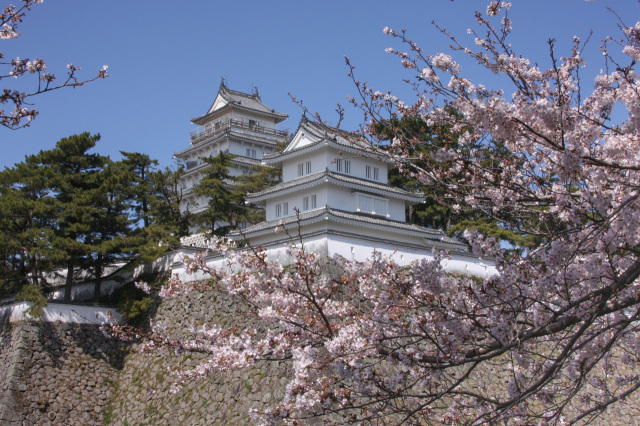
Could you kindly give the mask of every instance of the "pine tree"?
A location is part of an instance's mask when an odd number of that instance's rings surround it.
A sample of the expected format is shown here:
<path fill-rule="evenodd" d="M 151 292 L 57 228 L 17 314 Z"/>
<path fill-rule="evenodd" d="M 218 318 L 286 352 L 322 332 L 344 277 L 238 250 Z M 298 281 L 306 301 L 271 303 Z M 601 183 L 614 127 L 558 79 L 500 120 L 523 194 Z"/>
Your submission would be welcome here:
<path fill-rule="evenodd" d="M 51 268 L 52 251 L 50 241 L 55 222 L 55 199 L 49 190 L 47 182 L 51 171 L 38 166 L 37 156 L 28 156 L 23 163 L 16 164 L 14 168 L 3 170 L 0 175 L 0 293 L 18 291 L 25 283 L 30 283 L 38 287 L 47 285 L 43 278 L 43 272 Z"/>
<path fill-rule="evenodd" d="M 245 193 L 242 186 L 238 184 L 238 179 L 229 173 L 229 169 L 233 156 L 220 152 L 217 157 L 210 156 L 202 159 L 210 166 L 205 170 L 206 174 L 194 188 L 195 194 L 207 197 L 208 201 L 207 208 L 204 212 L 199 214 L 195 220 L 201 225 L 200 230 L 208 235 L 222 236 L 238 226 L 244 213 L 244 197 Z"/>
<path fill-rule="evenodd" d="M 281 170 L 276 168 L 259 165 L 254 165 L 249 168 L 249 173 L 241 175 L 237 177 L 238 184 L 243 197 L 248 193 L 253 193 L 258 192 L 275 185 L 280 182 L 281 176 Z M 243 201 L 239 220 L 252 224 L 257 224 L 265 219 L 264 207 L 249 204 L 245 201 Z"/>
<path fill-rule="evenodd" d="M 99 185 L 91 191 L 92 197 L 91 228 L 86 237 L 85 242 L 91 250 L 90 267 L 93 271 L 94 279 L 94 298 L 95 302 L 100 302 L 101 286 L 105 267 L 111 265 L 119 260 L 130 260 L 136 247 L 143 242 L 134 233 L 135 216 L 130 215 L 132 209 L 130 188 L 133 182 L 133 176 L 125 163 L 121 162 L 115 162 L 109 161 L 99 174 L 98 179 Z"/>
<path fill-rule="evenodd" d="M 150 226 L 150 206 L 153 195 L 151 180 L 151 175 L 153 172 L 153 167 L 158 165 L 157 160 L 152 160 L 147 154 L 135 153 L 120 151 L 124 158 L 122 162 L 128 169 L 132 175 L 132 179 L 128 188 L 133 204 L 132 206 L 136 222 L 142 221 L 144 227 Z"/>
<path fill-rule="evenodd" d="M 463 234 L 466 229 L 474 228 L 483 234 L 507 242 L 515 247 L 527 247 L 537 240 L 535 236 L 522 234 L 512 227 L 513 220 L 504 221 L 505 217 L 495 218 L 491 211 L 474 209 L 465 204 L 456 203 L 445 197 L 445 191 L 440 183 L 435 181 L 431 184 L 426 184 L 394 168 L 389 172 L 389 184 L 411 191 L 424 193 L 426 197 L 424 203 L 412 206 L 408 213 L 409 221 L 426 227 L 442 229 L 450 235 L 463 239 Z M 399 135 L 411 141 L 411 148 L 402 154 L 416 167 L 427 171 L 435 167 L 443 167 L 438 160 L 438 152 L 452 150 L 463 156 L 472 149 L 477 152 L 483 149 L 479 142 L 462 145 L 457 141 L 462 131 L 453 132 L 450 128 L 431 128 L 422 118 L 415 116 L 404 116 L 399 119 L 394 117 L 377 123 L 372 126 L 373 133 L 381 140 L 388 140 Z M 499 173 L 500 162 L 510 156 L 507 150 L 499 146 L 493 146 L 490 151 L 486 147 L 486 157 L 480 161 L 485 168 Z M 465 190 L 464 185 L 469 169 L 463 167 L 456 174 L 461 190 Z M 389 144 L 381 144 L 382 148 L 389 147 Z M 474 162 L 479 161 L 475 157 Z"/>
<path fill-rule="evenodd" d="M 151 159 L 147 154 L 121 152 L 125 158 L 122 161 L 132 175 L 132 182 L 128 189 L 134 216 L 134 221 L 138 226 L 133 235 L 138 239 L 135 249 L 139 262 L 150 262 L 165 254 L 170 248 L 179 246 L 179 238 L 189 233 L 189 219 L 190 215 L 181 213 L 179 207 L 182 196 L 179 181 L 184 171 L 183 166 L 173 170 L 169 168 L 161 169 L 156 169 L 158 162 Z"/>
<path fill-rule="evenodd" d="M 56 199 L 56 225 L 51 242 L 56 258 L 61 260 L 67 271 L 64 300 L 70 302 L 75 269 L 79 267 L 86 267 L 91 259 L 90 245 L 85 243 L 91 240 L 92 227 L 97 211 L 94 201 L 100 184 L 100 173 L 108 162 L 108 158 L 95 153 L 88 153 L 100 138 L 99 134 L 93 135 L 87 132 L 61 139 L 53 150 L 41 152 L 38 156 L 41 166 L 52 170 L 49 185 Z"/>

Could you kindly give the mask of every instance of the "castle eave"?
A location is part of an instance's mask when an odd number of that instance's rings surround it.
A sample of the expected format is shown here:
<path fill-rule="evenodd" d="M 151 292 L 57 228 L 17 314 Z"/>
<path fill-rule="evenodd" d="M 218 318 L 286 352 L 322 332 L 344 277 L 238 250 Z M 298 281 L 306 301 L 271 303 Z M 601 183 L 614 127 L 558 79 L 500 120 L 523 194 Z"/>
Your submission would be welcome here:
<path fill-rule="evenodd" d="M 236 240 L 249 239 L 269 235 L 275 235 L 278 229 L 284 229 L 291 233 L 297 232 L 298 227 L 303 228 L 320 223 L 326 223 L 326 229 L 336 229 L 336 224 L 345 225 L 345 229 L 364 228 L 369 230 L 374 234 L 381 232 L 392 234 L 397 234 L 400 240 L 401 235 L 415 237 L 423 239 L 426 246 L 447 250 L 466 252 L 467 249 L 465 245 L 447 236 L 440 230 L 434 230 L 407 223 L 394 221 L 380 217 L 338 210 L 325 207 L 285 218 L 261 223 L 245 229 L 241 233 L 237 232 L 230 234 L 230 238 Z"/>
<path fill-rule="evenodd" d="M 329 171 L 322 172 L 296 179 L 288 182 L 284 182 L 260 192 L 247 194 L 247 200 L 254 202 L 260 202 L 276 196 L 284 195 L 299 191 L 325 183 L 346 187 L 351 189 L 403 200 L 417 203 L 424 200 L 424 194 L 418 193 L 412 193 L 390 185 L 378 183 L 364 179 Z"/>

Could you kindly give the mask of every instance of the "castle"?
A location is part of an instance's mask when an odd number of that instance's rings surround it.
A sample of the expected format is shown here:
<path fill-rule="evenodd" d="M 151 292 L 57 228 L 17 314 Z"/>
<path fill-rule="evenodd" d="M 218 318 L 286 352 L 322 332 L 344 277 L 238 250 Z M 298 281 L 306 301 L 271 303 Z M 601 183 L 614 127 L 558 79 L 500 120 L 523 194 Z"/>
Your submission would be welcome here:
<path fill-rule="evenodd" d="M 206 114 L 191 121 L 200 127 L 191 133 L 191 146 L 174 154 L 187 163 L 187 171 L 181 183 L 185 195 L 180 209 L 197 214 L 206 208 L 207 200 L 194 196 L 192 189 L 202 176 L 207 166 L 200 158 L 222 152 L 235 155 L 230 172 L 233 176 L 249 172 L 248 165 L 260 164 L 281 169 L 283 179 L 279 184 L 256 193 L 247 194 L 246 201 L 265 208 L 266 221 L 231 233 L 230 238 L 242 243 L 267 248 L 270 257 L 286 261 L 285 249 L 294 238 L 304 243 L 306 248 L 327 257 L 337 254 L 354 261 L 364 261 L 371 257 L 373 250 L 392 257 L 399 264 L 406 265 L 418 259 L 433 257 L 433 250 L 446 250 L 451 254 L 444 266 L 448 271 L 485 277 L 493 273 L 494 267 L 490 260 L 479 259 L 470 254 L 465 244 L 447 236 L 442 230 L 426 228 L 405 222 L 406 209 L 424 200 L 423 194 L 412 193 L 388 184 L 388 172 L 394 166 L 391 158 L 363 137 L 312 121 L 303 116 L 294 134 L 290 136 L 285 149 L 276 153 L 277 142 L 288 137 L 288 131 L 275 128 L 288 117 L 267 107 L 256 92 L 248 94 L 230 90 L 223 81 L 212 105 Z M 206 239 L 202 233 L 183 238 L 179 254 L 187 254 L 206 248 Z M 173 270 L 186 280 L 199 279 L 185 275 L 178 256 Z M 209 260 L 214 264 L 223 260 L 212 253 Z"/>

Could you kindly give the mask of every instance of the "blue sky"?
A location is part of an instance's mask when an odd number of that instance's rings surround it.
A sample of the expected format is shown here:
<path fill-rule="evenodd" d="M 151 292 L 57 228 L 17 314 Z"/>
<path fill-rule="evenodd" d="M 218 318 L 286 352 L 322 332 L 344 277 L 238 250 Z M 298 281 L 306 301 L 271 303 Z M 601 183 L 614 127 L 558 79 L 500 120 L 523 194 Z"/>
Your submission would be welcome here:
<path fill-rule="evenodd" d="M 410 76 L 398 63 L 397 58 L 383 52 L 386 47 L 399 47 L 396 42 L 382 33 L 382 28 L 406 29 L 425 51 L 434 53 L 447 50 L 448 41 L 430 24 L 434 20 L 473 45 L 465 30 L 474 26 L 473 8 L 484 10 L 489 1 L 471 0 L 390 0 L 297 1 L 137 0 L 128 2 L 111 0 L 47 0 L 34 7 L 19 28 L 22 35 L 19 39 L 0 42 L 5 57 L 43 57 L 50 70 L 64 76 L 66 64 L 71 63 L 84 67 L 81 76 L 91 77 L 103 64 L 108 64 L 110 77 L 77 89 L 65 89 L 35 98 L 40 114 L 30 128 L 14 131 L 0 128 L 0 167 L 9 166 L 40 150 L 53 148 L 60 138 L 85 131 L 103 135 L 96 150 L 117 160 L 119 150 L 147 153 L 164 165 L 172 165 L 172 153 L 188 147 L 188 131 L 194 128 L 189 119 L 204 114 L 213 101 L 222 76 L 231 89 L 249 92 L 257 85 L 264 104 L 291 116 L 285 125 L 295 131 L 301 114 L 300 108 L 293 104 L 288 93 L 302 100 L 309 111 L 318 111 L 329 120 L 335 120 L 336 103 L 345 103 L 345 96 L 356 94 L 342 57 L 349 56 L 357 67 L 358 77 L 382 91 L 390 90 L 404 96 L 411 96 L 401 80 Z M 513 45 L 518 52 L 544 65 L 548 64 L 547 39 L 556 38 L 560 55 L 567 52 L 573 35 L 586 38 L 591 30 L 595 30 L 586 55 L 590 73 L 598 72 L 603 63 L 597 47 L 606 35 L 618 35 L 615 17 L 604 8 L 612 7 L 630 26 L 640 19 L 640 3 L 635 0 L 514 0 L 510 15 L 514 23 Z M 361 122 L 361 115 L 355 110 L 347 108 L 346 128 L 353 128 Z M 28 91 L 33 81 L 25 79 L 21 88 Z M 467 75 L 474 75 L 473 68 L 463 67 Z"/>

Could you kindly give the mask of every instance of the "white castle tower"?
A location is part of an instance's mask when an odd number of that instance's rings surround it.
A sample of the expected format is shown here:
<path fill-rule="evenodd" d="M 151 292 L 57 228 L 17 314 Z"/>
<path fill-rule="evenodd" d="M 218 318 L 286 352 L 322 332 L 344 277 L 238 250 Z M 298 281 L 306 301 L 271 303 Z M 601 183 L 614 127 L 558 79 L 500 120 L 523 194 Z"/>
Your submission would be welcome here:
<path fill-rule="evenodd" d="M 433 249 L 449 251 L 451 255 L 445 266 L 449 271 L 484 276 L 494 271 L 493 262 L 478 259 L 468 252 L 466 245 L 448 236 L 441 230 L 425 228 L 406 222 L 406 211 L 409 206 L 423 201 L 425 196 L 406 191 L 388 184 L 388 170 L 393 166 L 390 158 L 385 152 L 374 147 L 365 139 L 356 135 L 310 121 L 303 117 L 293 139 L 282 152 L 265 154 L 263 164 L 282 169 L 282 183 L 257 193 L 247 194 L 247 200 L 254 204 L 262 204 L 266 211 L 266 221 L 231 234 L 232 238 L 250 245 L 265 247 L 273 257 L 283 257 L 287 246 L 293 240 L 302 241 L 308 249 L 326 256 L 340 255 L 350 260 L 363 261 L 371 257 L 373 250 L 392 256 L 397 263 L 404 264 L 433 255 Z"/>
<path fill-rule="evenodd" d="M 198 128 L 190 133 L 191 146 L 181 151 L 175 152 L 174 156 L 183 160 L 187 169 L 181 183 L 183 198 L 179 208 L 181 212 L 189 211 L 196 214 L 201 212 L 207 208 L 207 198 L 198 197 L 192 192 L 193 188 L 202 178 L 208 165 L 200 159 L 204 157 L 216 156 L 221 152 L 234 155 L 229 173 L 233 176 L 250 173 L 249 168 L 260 163 L 262 156 L 273 152 L 279 142 L 286 141 L 289 131 L 277 129 L 276 125 L 288 118 L 287 114 L 279 113 L 263 104 L 256 88 L 253 94 L 247 94 L 229 89 L 222 80 L 216 98 L 206 114 L 191 120 Z"/>

